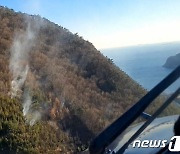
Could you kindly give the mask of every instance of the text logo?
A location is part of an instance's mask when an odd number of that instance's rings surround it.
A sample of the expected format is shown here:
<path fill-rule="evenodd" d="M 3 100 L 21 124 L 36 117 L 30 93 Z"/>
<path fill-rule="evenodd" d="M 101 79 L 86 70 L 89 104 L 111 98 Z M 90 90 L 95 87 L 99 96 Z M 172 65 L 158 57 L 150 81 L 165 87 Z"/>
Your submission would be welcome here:
<path fill-rule="evenodd" d="M 170 143 L 169 144 L 169 148 L 168 146 L 169 150 L 169 151 L 178 152 L 180 151 L 180 136 L 174 136 L 173 138 L 172 136 Z"/>
<path fill-rule="evenodd" d="M 138 147 L 138 148 L 142 147 L 143 148 L 148 148 L 148 147 L 152 148 L 156 148 L 161 147 L 162 148 L 166 146 L 167 140 L 142 140 L 144 141 L 139 140 L 135 140 L 133 143 L 133 148 Z"/>

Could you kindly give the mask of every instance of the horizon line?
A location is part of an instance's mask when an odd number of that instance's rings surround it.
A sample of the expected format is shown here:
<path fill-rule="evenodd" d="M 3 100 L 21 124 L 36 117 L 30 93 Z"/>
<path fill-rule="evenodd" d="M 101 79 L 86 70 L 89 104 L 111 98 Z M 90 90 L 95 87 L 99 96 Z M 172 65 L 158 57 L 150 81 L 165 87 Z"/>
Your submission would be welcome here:
<path fill-rule="evenodd" d="M 169 42 L 164 42 L 150 43 L 140 44 L 136 44 L 132 45 L 134 44 L 130 45 L 127 45 L 114 47 L 102 48 L 97 48 L 97 50 L 105 50 L 112 49 L 125 48 L 135 47 L 142 46 L 155 45 L 163 45 L 164 43 L 164 45 L 168 44 L 179 43 L 180 45 L 180 41 L 167 41 Z"/>

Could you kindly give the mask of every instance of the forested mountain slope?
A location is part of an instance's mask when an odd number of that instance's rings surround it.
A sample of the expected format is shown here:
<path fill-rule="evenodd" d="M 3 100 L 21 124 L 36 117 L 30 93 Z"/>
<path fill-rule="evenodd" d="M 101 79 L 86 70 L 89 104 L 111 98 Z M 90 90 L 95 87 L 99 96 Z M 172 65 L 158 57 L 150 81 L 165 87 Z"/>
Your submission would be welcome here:
<path fill-rule="evenodd" d="M 2 153 L 7 152 L 47 153 L 72 152 L 80 151 L 87 147 L 91 139 L 101 131 L 114 120 L 123 113 L 139 99 L 145 94 L 145 90 L 135 82 L 127 75 L 113 64 L 111 60 L 103 56 L 92 44 L 76 34 L 73 34 L 66 29 L 38 16 L 31 16 L 26 14 L 18 13 L 4 7 L 0 7 L 0 149 Z M 157 107 L 152 106 L 151 110 Z M 172 107 L 171 109 L 176 110 Z"/>

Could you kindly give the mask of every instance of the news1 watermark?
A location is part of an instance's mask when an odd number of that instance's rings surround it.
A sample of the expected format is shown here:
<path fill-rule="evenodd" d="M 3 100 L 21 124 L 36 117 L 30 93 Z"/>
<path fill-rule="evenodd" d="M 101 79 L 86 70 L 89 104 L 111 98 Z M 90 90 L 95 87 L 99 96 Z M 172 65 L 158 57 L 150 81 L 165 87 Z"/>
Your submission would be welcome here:
<path fill-rule="evenodd" d="M 135 140 L 133 143 L 132 147 L 134 148 L 138 147 L 139 148 L 164 148 L 168 142 L 168 140 L 142 140 L 144 141 L 139 140 Z M 180 136 L 173 136 L 170 141 L 168 147 L 169 151 L 176 152 L 180 152 Z"/>

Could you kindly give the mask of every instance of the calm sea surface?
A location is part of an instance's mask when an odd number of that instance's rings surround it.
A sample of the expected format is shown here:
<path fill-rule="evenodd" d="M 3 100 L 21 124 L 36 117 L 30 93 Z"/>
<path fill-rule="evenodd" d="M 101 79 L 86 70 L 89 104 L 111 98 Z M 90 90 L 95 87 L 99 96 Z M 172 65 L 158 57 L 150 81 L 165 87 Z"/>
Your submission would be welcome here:
<path fill-rule="evenodd" d="M 159 82 L 171 72 L 173 70 L 162 67 L 166 61 L 166 59 L 170 56 L 172 56 L 178 53 L 180 53 L 180 43 L 171 43 L 167 44 L 164 44 L 148 45 L 132 47 L 120 48 L 102 50 L 102 53 L 106 56 L 113 59 L 113 62 L 122 70 L 126 72 L 129 76 L 140 84 L 146 89 L 149 90 L 151 89 Z M 180 79 L 174 83 L 174 84 L 165 91 L 167 93 L 171 93 L 177 89 L 180 85 Z"/>

